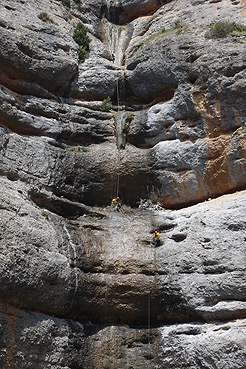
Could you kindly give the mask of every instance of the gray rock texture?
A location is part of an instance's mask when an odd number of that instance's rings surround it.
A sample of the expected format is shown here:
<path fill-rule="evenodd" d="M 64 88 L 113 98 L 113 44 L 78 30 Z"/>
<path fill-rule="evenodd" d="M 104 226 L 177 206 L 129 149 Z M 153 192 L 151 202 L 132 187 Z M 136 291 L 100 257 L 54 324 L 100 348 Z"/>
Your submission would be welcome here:
<path fill-rule="evenodd" d="M 49 369 L 74 367 L 83 368 L 123 368 L 127 367 L 140 368 L 146 367 L 155 368 L 196 368 L 201 367 L 232 368 L 242 368 L 236 363 L 245 360 L 245 348 L 243 344 L 244 338 L 245 320 L 236 320 L 232 323 L 200 324 L 196 323 L 178 324 L 161 328 L 153 328 L 150 332 L 145 329 L 137 329 L 121 326 L 93 326 L 89 324 L 84 324 L 70 320 L 60 319 L 38 313 L 28 313 L 5 304 L 1 306 L 1 333 L 8 337 L 7 341 L 1 340 L 2 349 L 0 358 L 2 367 L 5 363 L 4 359 L 6 355 L 8 367 L 35 368 L 45 368 Z M 226 351 L 228 355 L 221 355 L 221 351 Z"/>
<path fill-rule="evenodd" d="M 246 1 L 213 0 L 139 1 L 73 0 L 69 2 L 52 0 L 2 0 L 0 6 L 0 326 L 0 367 L 4 369 L 99 369 L 173 369 L 246 369 L 246 255 L 246 149 L 245 56 L 246 32 L 235 32 L 224 38 L 210 39 L 205 36 L 211 22 L 232 21 L 246 26 Z M 73 38 L 74 28 L 79 21 L 87 27 L 90 40 L 90 50 L 84 62 L 79 61 L 78 46 Z M 119 213 L 111 204 L 111 199 L 119 194 L 123 204 Z M 160 232 L 160 246 L 154 247 L 153 236 L 156 229 Z M 100 105 L 109 96 L 113 104 L 103 111 Z M 42 20 L 41 13 L 47 13 L 47 21 Z"/>

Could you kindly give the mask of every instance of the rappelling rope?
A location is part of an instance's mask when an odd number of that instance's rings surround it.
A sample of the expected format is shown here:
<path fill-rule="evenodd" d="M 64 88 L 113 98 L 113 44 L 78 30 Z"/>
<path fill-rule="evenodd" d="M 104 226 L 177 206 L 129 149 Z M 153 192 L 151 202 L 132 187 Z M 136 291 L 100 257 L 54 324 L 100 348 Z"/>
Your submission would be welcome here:
<path fill-rule="evenodd" d="M 117 79 L 116 92 L 117 90 L 117 107 L 119 109 L 117 109 L 119 113 L 120 107 L 120 102 L 119 87 L 119 79 Z"/>
<path fill-rule="evenodd" d="M 120 148 L 117 146 L 116 161 L 116 194 L 117 198 L 119 195 L 119 191 L 120 177 L 119 173 L 120 155 Z M 117 95 L 117 109 L 119 113 L 120 108 L 120 104 L 119 87 L 119 79 L 117 79 L 116 91 Z M 117 145 L 117 142 L 116 144 Z"/>
<path fill-rule="evenodd" d="M 105 300 L 105 319 L 107 323 L 108 321 L 108 283 L 109 285 L 108 276 L 108 266 L 109 254 L 108 256 L 106 245 L 107 245 L 106 238 L 107 237 L 103 236 L 104 248 L 105 266 Z"/>
<path fill-rule="evenodd" d="M 147 329 L 148 339 L 148 369 L 150 364 L 151 350 L 151 326 L 151 295 L 153 291 L 153 286 L 154 287 L 156 288 L 157 280 L 157 275 L 156 271 L 157 269 L 156 250 L 156 246 L 154 249 L 153 265 L 154 279 L 154 280 L 152 284 L 151 283 L 152 289 L 152 290 L 150 289 L 148 293 L 148 301 L 147 306 L 148 304 L 147 313 L 147 317 L 148 321 L 147 323 L 148 331 Z M 150 268 L 149 269 L 149 280 L 151 275 Z M 153 255 L 151 249 L 149 249 L 151 254 Z"/>
<path fill-rule="evenodd" d="M 120 177 L 119 173 L 120 155 L 120 148 L 117 146 L 116 161 L 116 197 L 120 196 L 119 195 L 119 191 Z M 119 76 L 118 76 L 116 85 L 117 103 L 117 110 L 119 113 L 120 109 L 120 102 L 119 83 Z M 112 61 L 114 56 L 111 46 L 110 48 L 110 46 L 109 39 L 108 42 L 108 47 L 111 57 Z M 117 144 L 117 142 L 116 141 L 116 146 Z M 107 7 L 108 9 L 108 4 Z M 117 137 L 116 138 L 117 140 Z"/>
<path fill-rule="evenodd" d="M 150 323 L 151 325 L 150 316 L 150 310 L 151 306 L 150 302 L 151 296 L 151 291 L 149 291 L 148 296 L 148 365 L 149 367 L 150 355 Z"/>
<path fill-rule="evenodd" d="M 117 168 L 117 182 L 116 195 L 118 198 L 119 194 L 119 190 L 120 178 L 118 170 L 118 165 Z M 119 153 L 117 153 L 117 157 L 119 157 Z M 119 161 L 119 158 L 118 159 Z"/>

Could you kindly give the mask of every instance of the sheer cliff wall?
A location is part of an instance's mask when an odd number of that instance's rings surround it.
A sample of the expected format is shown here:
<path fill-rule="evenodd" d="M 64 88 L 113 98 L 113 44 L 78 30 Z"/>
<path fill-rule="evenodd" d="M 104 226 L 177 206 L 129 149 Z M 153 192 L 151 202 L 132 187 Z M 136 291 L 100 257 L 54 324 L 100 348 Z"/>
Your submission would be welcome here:
<path fill-rule="evenodd" d="M 214 0 L 121 0 L 68 0 L 2 0 L 0 6 L 0 255 L 1 259 L 0 280 L 0 367 L 24 369 L 70 369 L 211 368 L 228 369 L 245 368 L 246 302 L 245 244 L 246 214 L 246 104 L 245 99 L 246 67 L 246 1 Z M 90 40 L 89 52 L 84 61 L 79 60 L 79 47 L 73 38 L 74 29 L 80 21 L 87 27 Z M 219 38 L 207 38 L 212 23 L 219 22 L 239 24 L 241 29 Z M 123 203 L 122 211 L 116 212 L 109 204 L 118 193 Z M 160 246 L 154 249 L 153 234 L 157 228 L 161 234 Z M 102 110 L 102 102 L 110 96 L 112 103 L 109 109 Z"/>

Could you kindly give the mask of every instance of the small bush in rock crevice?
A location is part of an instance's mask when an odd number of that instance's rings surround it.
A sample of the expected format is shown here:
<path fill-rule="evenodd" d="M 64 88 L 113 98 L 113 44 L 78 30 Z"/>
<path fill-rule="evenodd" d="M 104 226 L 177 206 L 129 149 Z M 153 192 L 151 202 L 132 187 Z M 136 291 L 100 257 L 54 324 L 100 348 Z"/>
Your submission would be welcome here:
<path fill-rule="evenodd" d="M 245 33 L 246 31 L 246 26 L 232 22 L 232 23 L 224 21 L 225 22 L 221 22 L 213 23 L 210 25 L 210 29 L 206 32 L 205 37 L 209 39 L 214 38 L 224 38 L 232 34 L 237 33 Z"/>
<path fill-rule="evenodd" d="M 101 105 L 100 110 L 105 112 L 109 112 L 109 110 L 110 110 L 112 106 L 112 102 L 110 97 L 106 97 L 108 98 L 104 99 Z"/>
<path fill-rule="evenodd" d="M 48 221 L 49 219 L 49 213 L 47 211 L 43 210 L 42 209 L 41 215 L 42 213 L 42 216 L 46 218 Z"/>
<path fill-rule="evenodd" d="M 83 146 L 77 145 L 79 146 L 75 146 L 69 147 L 67 149 L 68 151 L 77 152 L 87 152 L 88 150 Z"/>
<path fill-rule="evenodd" d="M 87 34 L 87 27 L 85 27 L 82 23 L 78 23 L 75 28 L 74 30 L 73 37 L 74 41 L 79 45 L 79 49 L 78 52 L 80 61 L 82 61 L 83 62 L 87 56 L 89 52 L 89 46 L 90 40 Z"/>
<path fill-rule="evenodd" d="M 48 16 L 49 15 L 45 12 L 41 12 L 38 16 L 39 19 L 46 23 L 54 23 L 54 20 Z"/>

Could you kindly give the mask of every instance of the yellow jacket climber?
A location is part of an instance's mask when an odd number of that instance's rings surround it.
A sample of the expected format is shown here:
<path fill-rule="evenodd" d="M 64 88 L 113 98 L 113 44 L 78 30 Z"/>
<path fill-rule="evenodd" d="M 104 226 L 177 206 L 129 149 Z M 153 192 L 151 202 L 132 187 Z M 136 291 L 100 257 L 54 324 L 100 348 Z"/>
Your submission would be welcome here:
<path fill-rule="evenodd" d="M 155 247 L 160 246 L 160 235 L 158 231 L 155 231 L 154 241 Z"/>
<path fill-rule="evenodd" d="M 120 211 L 121 205 L 119 197 L 118 197 L 115 199 L 116 198 L 112 199 L 112 205 L 116 206 L 116 210 L 119 211 Z"/>

